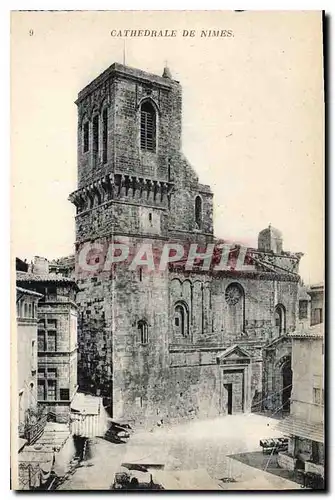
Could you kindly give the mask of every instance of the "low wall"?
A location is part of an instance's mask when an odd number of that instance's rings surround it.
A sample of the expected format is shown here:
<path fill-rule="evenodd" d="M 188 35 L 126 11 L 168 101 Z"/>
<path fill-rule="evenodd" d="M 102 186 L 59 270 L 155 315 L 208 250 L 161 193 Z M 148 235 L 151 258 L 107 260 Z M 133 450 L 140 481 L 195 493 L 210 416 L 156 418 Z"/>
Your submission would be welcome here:
<path fill-rule="evenodd" d="M 295 469 L 296 459 L 284 453 L 278 453 L 278 457 L 277 462 L 279 466 L 280 467 L 284 469 L 293 471 Z"/>
<path fill-rule="evenodd" d="M 314 473 L 319 474 L 323 477 L 324 477 L 324 468 L 323 466 L 319 464 L 315 464 L 307 461 L 306 463 L 305 461 L 305 471 Z"/>

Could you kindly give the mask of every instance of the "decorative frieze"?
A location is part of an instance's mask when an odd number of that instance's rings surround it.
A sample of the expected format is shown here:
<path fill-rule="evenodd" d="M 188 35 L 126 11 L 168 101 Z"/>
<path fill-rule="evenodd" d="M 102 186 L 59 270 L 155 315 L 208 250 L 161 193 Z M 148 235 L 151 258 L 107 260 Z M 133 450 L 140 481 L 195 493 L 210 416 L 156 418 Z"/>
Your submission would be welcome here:
<path fill-rule="evenodd" d="M 77 102 L 78 108 L 78 120 L 80 128 L 83 122 L 83 118 L 85 117 L 90 121 L 94 112 L 100 113 L 103 106 L 105 105 L 109 107 L 111 103 L 110 86 L 110 80 L 107 80 L 101 85 L 79 102 Z"/>
<path fill-rule="evenodd" d="M 113 199 L 131 199 L 133 202 L 137 200 L 140 202 L 145 200 L 150 204 L 159 204 L 167 205 L 167 201 L 173 189 L 173 183 L 164 181 L 153 180 L 149 178 L 140 177 L 118 173 L 112 173 L 74 192 L 69 196 L 69 200 L 76 206 L 78 214 L 91 209 Z"/>

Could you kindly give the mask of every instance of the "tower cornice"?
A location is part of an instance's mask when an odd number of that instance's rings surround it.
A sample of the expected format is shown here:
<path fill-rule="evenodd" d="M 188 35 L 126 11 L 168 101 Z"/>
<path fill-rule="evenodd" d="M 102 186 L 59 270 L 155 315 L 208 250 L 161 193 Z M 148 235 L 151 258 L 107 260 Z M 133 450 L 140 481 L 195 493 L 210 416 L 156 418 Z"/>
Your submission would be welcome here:
<path fill-rule="evenodd" d="M 104 84 L 110 79 L 117 78 L 121 78 L 138 82 L 151 86 L 154 85 L 164 89 L 168 90 L 179 84 L 179 82 L 165 78 L 155 74 L 150 73 L 123 65 L 118 63 L 114 63 L 79 92 L 77 100 L 74 102 L 78 105 L 88 96 Z"/>

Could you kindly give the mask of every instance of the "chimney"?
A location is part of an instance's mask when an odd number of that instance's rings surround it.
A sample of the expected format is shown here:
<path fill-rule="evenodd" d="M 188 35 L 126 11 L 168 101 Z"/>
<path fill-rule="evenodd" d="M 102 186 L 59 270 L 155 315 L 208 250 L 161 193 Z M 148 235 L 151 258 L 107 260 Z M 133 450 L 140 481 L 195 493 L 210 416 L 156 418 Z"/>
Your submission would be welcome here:
<path fill-rule="evenodd" d="M 35 256 L 34 258 L 34 262 L 32 267 L 32 271 L 35 275 L 36 274 L 42 275 L 49 274 L 49 263 L 47 259 L 43 257 Z"/>

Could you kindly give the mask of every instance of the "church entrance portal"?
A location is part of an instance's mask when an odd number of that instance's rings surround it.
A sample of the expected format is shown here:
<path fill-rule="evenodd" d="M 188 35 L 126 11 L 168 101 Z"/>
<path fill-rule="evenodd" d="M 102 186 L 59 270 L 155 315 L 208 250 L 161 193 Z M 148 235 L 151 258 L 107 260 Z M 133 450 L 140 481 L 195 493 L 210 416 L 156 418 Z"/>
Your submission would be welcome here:
<path fill-rule="evenodd" d="M 232 413 L 232 385 L 231 383 L 229 384 L 224 384 L 224 388 L 226 392 L 226 410 L 228 415 L 231 415 Z"/>
<path fill-rule="evenodd" d="M 282 369 L 282 388 L 283 386 L 282 393 L 282 411 L 288 413 L 290 412 L 290 402 L 292 387 L 292 377 L 291 362 L 291 358 L 290 358 L 283 364 Z"/>

